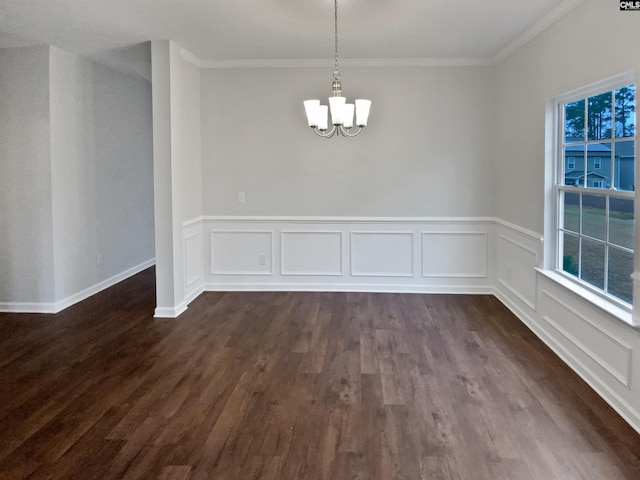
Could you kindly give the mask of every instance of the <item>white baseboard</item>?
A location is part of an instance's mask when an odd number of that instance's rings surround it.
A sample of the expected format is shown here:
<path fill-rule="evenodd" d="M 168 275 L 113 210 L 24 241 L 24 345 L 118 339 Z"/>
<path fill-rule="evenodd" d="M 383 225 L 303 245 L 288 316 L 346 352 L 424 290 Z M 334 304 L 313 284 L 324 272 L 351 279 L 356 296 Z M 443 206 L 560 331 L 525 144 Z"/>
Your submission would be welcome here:
<path fill-rule="evenodd" d="M 537 325 L 535 321 L 521 308 L 506 295 L 500 290 L 501 289 L 497 287 L 493 289 L 493 295 L 523 323 L 531 330 L 536 333 L 534 329 Z"/>
<path fill-rule="evenodd" d="M 0 312 L 23 313 L 35 313 L 54 314 L 59 312 L 128 278 L 154 265 L 155 263 L 155 257 L 103 281 L 55 303 L 30 303 L 12 302 L 0 303 Z"/>
<path fill-rule="evenodd" d="M 58 312 L 55 310 L 56 304 L 54 303 L 48 303 L 10 302 L 0 302 L 0 312 L 5 313 L 22 313 L 45 314 L 54 314 Z"/>
<path fill-rule="evenodd" d="M 257 291 L 282 292 L 286 291 L 307 292 L 354 292 L 397 293 L 438 294 L 493 294 L 493 288 L 489 286 L 465 285 L 426 285 L 422 286 L 414 285 L 358 284 L 351 284 L 329 283 L 325 284 L 315 283 L 261 283 L 254 282 L 250 283 L 206 283 L 203 291 Z"/>
<path fill-rule="evenodd" d="M 156 307 L 154 314 L 154 318 L 169 318 L 173 319 L 176 318 L 187 310 L 187 302 L 183 302 L 175 307 Z"/>
<path fill-rule="evenodd" d="M 204 285 L 201 284 L 191 292 L 186 295 L 184 304 L 188 305 L 205 291 Z"/>

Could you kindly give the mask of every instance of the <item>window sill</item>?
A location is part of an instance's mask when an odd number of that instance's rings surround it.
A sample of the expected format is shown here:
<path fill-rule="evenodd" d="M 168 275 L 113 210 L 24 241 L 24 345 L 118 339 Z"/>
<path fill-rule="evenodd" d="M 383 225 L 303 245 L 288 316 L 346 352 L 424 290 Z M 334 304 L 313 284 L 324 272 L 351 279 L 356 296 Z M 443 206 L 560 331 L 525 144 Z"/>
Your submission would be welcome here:
<path fill-rule="evenodd" d="M 568 290 L 615 319 L 619 320 L 626 325 L 640 330 L 640 325 L 634 325 L 633 320 L 632 312 L 607 300 L 553 271 L 544 269 L 536 268 L 537 272 Z"/>

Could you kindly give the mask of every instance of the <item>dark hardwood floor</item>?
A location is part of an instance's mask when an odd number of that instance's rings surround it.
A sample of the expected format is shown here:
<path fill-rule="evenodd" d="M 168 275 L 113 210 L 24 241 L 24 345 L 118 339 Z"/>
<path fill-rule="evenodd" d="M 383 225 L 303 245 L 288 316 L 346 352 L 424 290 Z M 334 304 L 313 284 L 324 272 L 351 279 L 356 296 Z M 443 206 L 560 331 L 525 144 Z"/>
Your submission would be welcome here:
<path fill-rule="evenodd" d="M 640 479 L 640 437 L 492 296 L 341 293 L 203 293 L 178 320 L 154 320 L 154 270 L 150 269 L 55 316 L 0 314 L 0 479 L 310 479 L 500 480 Z"/>

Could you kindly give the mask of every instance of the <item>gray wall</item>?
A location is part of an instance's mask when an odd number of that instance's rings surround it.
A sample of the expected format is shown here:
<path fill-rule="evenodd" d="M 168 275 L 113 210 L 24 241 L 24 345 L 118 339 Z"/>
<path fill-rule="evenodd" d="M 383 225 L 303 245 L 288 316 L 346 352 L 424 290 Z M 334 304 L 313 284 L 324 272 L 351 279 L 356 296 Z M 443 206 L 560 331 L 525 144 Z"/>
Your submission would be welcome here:
<path fill-rule="evenodd" d="M 481 66 L 447 68 L 344 68 L 342 74 L 343 92 L 351 102 L 356 97 L 372 99 L 369 127 L 357 138 L 320 139 L 307 127 L 302 100 L 319 97 L 326 105 L 332 78 L 330 69 L 310 68 L 202 70 L 203 198 L 204 215 L 408 216 L 483 216 L 492 214 L 491 148 L 494 131 L 492 124 L 492 70 Z M 238 191 L 246 192 L 246 204 L 237 203 Z"/>
<path fill-rule="evenodd" d="M 199 69 L 182 58 L 176 45 L 172 44 L 173 54 L 171 58 L 171 95 L 173 152 L 175 156 L 175 162 L 173 172 L 178 175 L 179 180 L 178 184 L 180 203 L 178 219 L 182 222 L 202 215 L 203 205 L 203 187 L 209 190 L 210 186 L 202 179 L 202 136 L 203 132 L 201 126 L 201 74 Z M 205 131 L 205 137 L 209 136 L 211 132 Z"/>
<path fill-rule="evenodd" d="M 137 75 L 127 75 L 52 47 L 37 48 L 0 50 L 0 216 L 2 227 L 0 231 L 0 302 L 15 307 L 15 303 L 52 304 L 76 295 L 153 258 L 154 252 L 151 84 Z M 98 254 L 102 259 L 101 265 L 97 265 Z"/>
<path fill-rule="evenodd" d="M 545 106 L 553 98 L 584 86 L 630 70 L 635 70 L 636 80 L 640 79 L 640 59 L 636 46 L 640 44 L 640 31 L 637 12 L 621 12 L 609 2 L 587 0 L 579 7 L 497 66 L 496 71 L 495 94 L 497 110 L 493 134 L 496 139 L 494 167 L 495 177 L 495 216 L 538 232 L 543 233 L 545 182 L 545 159 L 549 157 L 546 148 L 553 148 L 545 143 Z"/>
<path fill-rule="evenodd" d="M 62 299 L 153 258 L 153 169 L 151 119 L 151 85 L 140 77 L 129 76 L 56 48 L 51 48 L 51 158 L 53 178 L 53 212 L 56 288 L 56 299 Z M 103 264 L 97 265 L 97 256 L 102 255 Z"/>
<path fill-rule="evenodd" d="M 49 100 L 49 47 L 30 47 L 28 48 L 0 49 L 0 302 L 50 302 L 54 300 L 51 187 Z"/>

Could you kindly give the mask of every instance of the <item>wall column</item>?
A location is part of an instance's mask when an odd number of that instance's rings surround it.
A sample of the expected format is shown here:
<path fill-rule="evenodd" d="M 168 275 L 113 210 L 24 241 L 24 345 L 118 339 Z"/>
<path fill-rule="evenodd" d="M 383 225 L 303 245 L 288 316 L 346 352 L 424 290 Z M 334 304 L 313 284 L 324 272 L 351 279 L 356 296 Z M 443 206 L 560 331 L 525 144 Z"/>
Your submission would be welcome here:
<path fill-rule="evenodd" d="M 175 55 L 179 55 L 179 48 L 170 41 L 153 41 L 152 47 L 153 135 L 154 167 L 154 208 L 156 259 L 156 302 L 155 317 L 175 318 L 185 311 L 183 259 L 182 244 L 182 229 L 180 218 L 178 180 L 179 170 L 176 157 L 177 141 L 172 114 L 175 101 L 173 81 L 177 80 L 172 67 Z"/>

